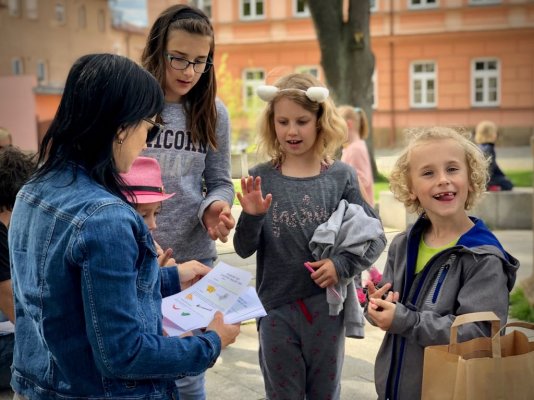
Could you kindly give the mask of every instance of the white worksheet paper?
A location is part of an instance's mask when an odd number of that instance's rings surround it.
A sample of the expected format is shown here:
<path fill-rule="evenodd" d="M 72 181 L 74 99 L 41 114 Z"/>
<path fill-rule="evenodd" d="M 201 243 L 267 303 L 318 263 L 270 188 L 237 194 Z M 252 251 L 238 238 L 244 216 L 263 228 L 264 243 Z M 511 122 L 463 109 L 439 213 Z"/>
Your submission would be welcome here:
<path fill-rule="evenodd" d="M 216 311 L 226 312 L 232 307 L 247 288 L 252 276 L 250 272 L 232 266 L 220 261 L 205 277 L 189 288 L 174 295 L 164 298 L 162 302 L 163 323 L 167 333 L 171 335 L 168 329 L 170 322 L 183 332 L 205 327 L 211 322 Z"/>

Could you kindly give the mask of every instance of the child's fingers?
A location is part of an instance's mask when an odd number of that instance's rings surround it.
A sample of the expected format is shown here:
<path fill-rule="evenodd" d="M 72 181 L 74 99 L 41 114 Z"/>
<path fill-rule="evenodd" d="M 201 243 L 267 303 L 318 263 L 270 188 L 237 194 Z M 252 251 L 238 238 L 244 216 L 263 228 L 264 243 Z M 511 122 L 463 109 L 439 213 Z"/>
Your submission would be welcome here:
<path fill-rule="evenodd" d="M 173 253 L 172 249 L 170 248 L 169 248 L 165 250 L 159 261 L 160 266 L 165 266 L 168 261 L 172 255 Z"/>

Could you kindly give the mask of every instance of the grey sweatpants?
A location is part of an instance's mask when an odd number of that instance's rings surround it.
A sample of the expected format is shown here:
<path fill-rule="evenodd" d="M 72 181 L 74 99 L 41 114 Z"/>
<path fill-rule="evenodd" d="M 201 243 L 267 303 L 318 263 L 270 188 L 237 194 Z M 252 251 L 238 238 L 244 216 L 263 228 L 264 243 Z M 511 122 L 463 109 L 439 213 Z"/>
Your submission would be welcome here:
<path fill-rule="evenodd" d="M 345 332 L 343 324 L 343 312 L 334 317 L 328 315 L 328 306 L 325 293 L 302 300 L 313 319 L 310 324 L 298 303 L 291 303 L 269 311 L 267 315 L 259 320 L 259 361 L 264 380 L 267 400 L 338 400 L 340 396 L 340 381 L 344 358 Z"/>

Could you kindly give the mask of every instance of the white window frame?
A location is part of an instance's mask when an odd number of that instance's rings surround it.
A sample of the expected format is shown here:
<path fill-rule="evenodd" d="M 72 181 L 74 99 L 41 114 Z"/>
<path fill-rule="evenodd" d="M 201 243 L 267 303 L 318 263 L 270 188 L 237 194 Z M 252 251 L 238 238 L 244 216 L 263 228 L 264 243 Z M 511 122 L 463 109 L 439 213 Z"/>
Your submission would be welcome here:
<path fill-rule="evenodd" d="M 66 24 L 66 19 L 67 21 L 66 14 L 66 5 L 64 1 L 56 1 L 54 5 L 54 17 L 58 24 L 62 24 L 60 25 Z"/>
<path fill-rule="evenodd" d="M 48 72 L 47 63 L 43 60 L 38 60 L 36 66 L 36 73 L 37 79 L 39 83 L 46 82 L 48 79 Z"/>
<path fill-rule="evenodd" d="M 21 0 L 9 0 L 8 3 L 8 7 L 9 15 L 13 17 L 20 17 L 21 15 Z"/>
<path fill-rule="evenodd" d="M 12 58 L 11 62 L 12 70 L 13 75 L 23 75 L 24 73 L 24 66 L 22 58 L 18 57 L 14 57 L 16 58 Z"/>
<path fill-rule="evenodd" d="M 499 4 L 503 1 L 499 0 L 469 0 L 469 5 L 488 5 Z"/>
<path fill-rule="evenodd" d="M 213 2 L 212 0 L 189 0 L 189 4 L 192 5 L 201 10 L 211 19 L 212 18 Z"/>
<path fill-rule="evenodd" d="M 430 9 L 437 8 L 439 5 L 439 0 L 417 0 L 421 2 L 418 4 L 413 4 L 414 0 L 407 0 L 408 2 L 408 9 Z"/>
<path fill-rule="evenodd" d="M 410 66 L 410 104 L 411 108 L 435 108 L 437 105 L 438 92 L 437 91 L 438 74 L 437 69 L 437 63 L 432 60 L 419 60 L 411 62 Z M 434 96 L 433 101 L 428 101 L 427 96 L 427 85 L 429 81 L 434 81 Z M 416 103 L 414 86 L 416 81 L 421 81 L 420 91 L 421 90 L 421 103 Z M 434 70 L 431 72 L 425 71 L 419 72 L 415 72 L 415 67 L 418 65 L 428 65 L 430 64 L 434 65 Z"/>
<path fill-rule="evenodd" d="M 370 12 L 374 12 L 378 11 L 378 6 L 379 0 L 370 0 Z"/>
<path fill-rule="evenodd" d="M 320 80 L 321 80 L 321 70 L 318 65 L 300 65 L 296 67 L 295 68 L 295 72 L 298 73 L 306 73 L 311 75 Z"/>
<path fill-rule="evenodd" d="M 240 20 L 258 20 L 265 19 L 265 10 L 266 0 L 239 0 L 239 8 Z M 244 15 L 244 7 L 247 2 L 250 6 L 250 15 Z M 257 14 L 257 3 L 261 3 L 262 5 L 263 14 Z"/>
<path fill-rule="evenodd" d="M 250 68 L 243 70 L 242 78 L 243 90 L 243 109 L 246 111 L 251 111 L 261 107 L 261 101 L 256 93 L 256 88 L 261 85 L 265 84 L 266 73 L 264 69 L 260 68 Z M 247 73 L 258 74 L 262 74 L 262 78 L 247 79 Z"/>
<path fill-rule="evenodd" d="M 38 19 L 38 0 L 25 0 L 25 4 L 26 14 L 27 18 L 33 20 Z"/>
<path fill-rule="evenodd" d="M 497 58 L 478 58 L 472 60 L 471 67 L 471 105 L 474 107 L 492 107 L 500 105 L 501 93 L 501 61 Z M 497 68 L 495 69 L 476 70 L 476 64 L 481 62 L 486 63 L 495 62 Z M 495 100 L 489 100 L 490 92 L 491 92 L 489 87 L 491 78 L 496 80 L 495 95 Z M 478 79 L 482 79 L 482 100 L 476 100 L 477 91 L 476 84 Z"/>
<path fill-rule="evenodd" d="M 304 5 L 304 10 L 299 12 L 298 7 L 298 1 L 300 0 L 292 0 L 292 4 L 293 16 L 300 18 L 310 17 L 310 11 L 308 5 L 306 1 L 303 1 Z"/>

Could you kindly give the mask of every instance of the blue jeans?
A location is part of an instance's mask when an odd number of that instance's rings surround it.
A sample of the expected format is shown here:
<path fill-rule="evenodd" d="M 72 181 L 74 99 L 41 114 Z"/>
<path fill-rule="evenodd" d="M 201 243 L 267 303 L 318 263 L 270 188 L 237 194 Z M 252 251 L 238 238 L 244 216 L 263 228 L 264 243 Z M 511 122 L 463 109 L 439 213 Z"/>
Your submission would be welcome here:
<path fill-rule="evenodd" d="M 201 374 L 193 376 L 187 376 L 179 379 L 175 381 L 176 386 L 178 387 L 180 400 L 206 400 L 205 381 L 205 373 L 201 373 Z M 213 268 L 214 259 L 202 259 L 198 261 L 207 266 Z M 202 332 L 200 330 L 193 331 L 194 336 Z"/>
<path fill-rule="evenodd" d="M 10 384 L 11 378 L 11 366 L 13 359 L 14 337 L 14 333 L 9 334 L 0 336 L 0 389 L 4 389 L 11 388 Z"/>

